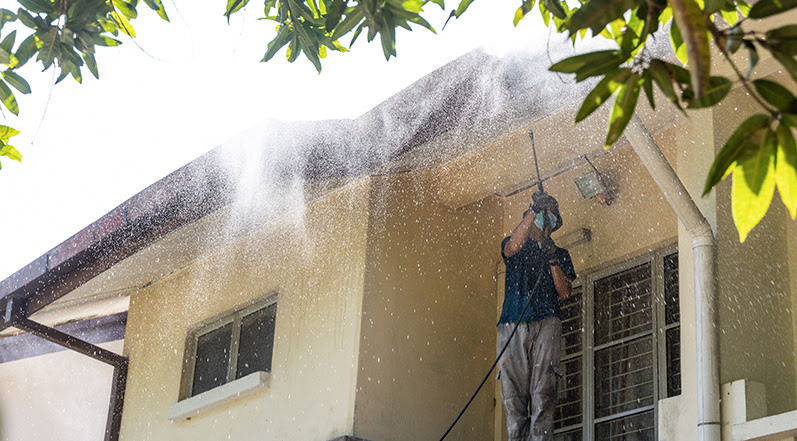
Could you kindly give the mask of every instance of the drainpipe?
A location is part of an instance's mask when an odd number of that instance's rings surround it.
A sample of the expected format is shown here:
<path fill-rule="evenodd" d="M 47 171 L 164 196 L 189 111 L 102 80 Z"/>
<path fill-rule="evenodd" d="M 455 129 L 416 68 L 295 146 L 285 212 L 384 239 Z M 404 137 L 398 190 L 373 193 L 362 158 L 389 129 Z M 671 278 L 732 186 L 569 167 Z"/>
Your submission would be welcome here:
<path fill-rule="evenodd" d="M 717 308 L 716 277 L 716 246 L 711 227 L 662 153 L 635 113 L 629 123 L 625 132 L 627 138 L 692 239 L 692 247 L 694 263 L 695 306 L 697 365 L 698 441 L 720 441 L 721 436 L 719 377 L 719 360 L 716 312 Z"/>

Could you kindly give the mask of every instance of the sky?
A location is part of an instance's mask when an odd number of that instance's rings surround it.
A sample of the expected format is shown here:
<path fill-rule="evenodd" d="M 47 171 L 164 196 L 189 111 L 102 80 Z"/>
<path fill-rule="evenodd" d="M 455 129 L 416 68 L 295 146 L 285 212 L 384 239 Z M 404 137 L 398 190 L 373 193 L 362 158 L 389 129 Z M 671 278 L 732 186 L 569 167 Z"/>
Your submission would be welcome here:
<path fill-rule="evenodd" d="M 431 71 L 478 47 L 498 56 L 545 43 L 548 34 L 537 11 L 513 27 L 511 22 L 520 0 L 482 0 L 473 3 L 467 13 L 441 30 L 448 13 L 459 2 L 448 0 L 446 12 L 432 4 L 426 6 L 430 23 L 438 30 L 437 36 L 419 27 L 412 33 L 399 29 L 397 36 L 398 57 L 386 62 L 377 39 L 369 44 L 361 37 L 348 54 L 330 52 L 320 75 L 303 55 L 293 64 L 285 60 L 284 49 L 268 63 L 259 62 L 275 32 L 275 22 L 260 20 L 263 2 L 253 1 L 227 23 L 223 1 L 166 0 L 170 23 L 164 22 L 141 3 L 135 22 L 137 41 L 122 37 L 123 45 L 98 51 L 99 81 L 85 71 L 82 85 L 69 78 L 52 87 L 53 69 L 41 73 L 41 64 L 28 63 L 21 73 L 31 84 L 33 93 L 17 97 L 20 105 L 20 118 L 3 112 L 4 123 L 23 132 L 11 141 L 24 155 L 21 164 L 3 158 L 0 174 L 0 281 L 159 179 L 223 142 L 265 120 L 306 121 L 357 117 Z M 19 7 L 14 0 L 0 0 L 0 7 L 15 10 Z"/>

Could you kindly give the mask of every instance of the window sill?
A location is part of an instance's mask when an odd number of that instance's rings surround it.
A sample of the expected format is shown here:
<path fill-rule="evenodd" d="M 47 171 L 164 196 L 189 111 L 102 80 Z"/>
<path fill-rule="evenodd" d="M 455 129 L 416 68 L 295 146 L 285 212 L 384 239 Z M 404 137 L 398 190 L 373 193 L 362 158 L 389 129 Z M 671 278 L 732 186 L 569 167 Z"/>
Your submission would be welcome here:
<path fill-rule="evenodd" d="M 264 389 L 268 386 L 270 375 L 268 372 L 258 371 L 218 387 L 212 389 L 195 396 L 183 400 L 171 405 L 168 409 L 168 418 L 174 422 L 181 421 L 190 418 L 226 403 L 235 400 L 240 397 L 248 395 Z"/>

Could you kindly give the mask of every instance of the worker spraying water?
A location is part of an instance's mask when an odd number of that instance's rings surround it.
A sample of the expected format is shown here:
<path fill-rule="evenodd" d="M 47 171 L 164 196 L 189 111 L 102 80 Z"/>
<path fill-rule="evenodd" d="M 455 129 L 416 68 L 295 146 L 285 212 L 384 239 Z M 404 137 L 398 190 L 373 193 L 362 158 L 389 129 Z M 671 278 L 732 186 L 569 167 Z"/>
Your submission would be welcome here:
<path fill-rule="evenodd" d="M 559 300 L 567 298 L 571 292 L 571 282 L 576 276 L 568 250 L 556 246 L 550 235 L 563 225 L 556 199 L 544 192 L 538 169 L 538 190 L 533 194 L 531 205 L 511 234 L 502 241 L 501 251 L 506 267 L 505 296 L 497 331 L 498 349 L 506 347 L 506 352 L 498 362 L 499 376 L 503 403 L 506 411 L 506 422 L 510 441 L 544 441 L 553 440 L 554 419 L 558 382 L 563 373 L 559 365 L 561 354 L 561 326 Z M 533 147 L 533 133 L 529 132 Z"/>
<path fill-rule="evenodd" d="M 444 440 L 462 416 L 486 381 L 493 369 L 498 366 L 502 398 L 506 414 L 509 441 L 552 441 L 558 382 L 563 373 L 559 365 L 561 354 L 561 326 L 559 301 L 568 298 L 571 292 L 571 282 L 576 277 L 570 254 L 566 249 L 557 247 L 550 235 L 562 226 L 562 219 L 556 199 L 544 192 L 534 145 L 533 132 L 529 130 L 537 175 L 537 190 L 532 196 L 532 202 L 511 234 L 501 242 L 501 252 L 506 268 L 505 295 L 497 330 L 497 356 L 494 363 L 465 406 L 440 439 Z"/>

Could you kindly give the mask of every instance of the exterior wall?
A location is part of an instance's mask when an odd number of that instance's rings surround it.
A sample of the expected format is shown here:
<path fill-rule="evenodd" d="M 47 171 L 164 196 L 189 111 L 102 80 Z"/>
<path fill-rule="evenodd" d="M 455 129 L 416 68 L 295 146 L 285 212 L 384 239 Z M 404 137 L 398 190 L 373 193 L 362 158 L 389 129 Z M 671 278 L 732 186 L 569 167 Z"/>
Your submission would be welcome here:
<path fill-rule="evenodd" d="M 787 236 L 786 241 L 788 249 L 789 278 L 790 282 L 789 287 L 791 295 L 791 309 L 793 324 L 792 333 L 794 342 L 793 352 L 797 358 L 797 223 L 793 220 L 787 220 Z M 797 381 L 795 381 L 795 396 L 797 396 Z M 795 364 L 795 377 L 797 377 L 797 361 Z"/>
<path fill-rule="evenodd" d="M 0 364 L 0 439 L 4 441 L 103 441 L 109 404 L 113 370 L 110 366 L 73 351 L 60 351 L 52 353 L 18 360 Z M 114 341 L 97 345 L 107 349 L 119 353 L 123 345 L 123 341 Z"/>
<path fill-rule="evenodd" d="M 498 205 L 492 198 L 454 210 L 444 206 L 435 197 L 433 173 L 415 172 L 373 179 L 369 233 L 354 430 L 355 435 L 372 441 L 427 440 L 441 436 L 468 400 L 495 357 L 496 322 L 494 312 L 497 299 L 495 273 L 499 258 L 501 217 Z M 485 440 L 492 438 L 494 402 L 493 387 L 487 384 L 448 438 L 454 440 Z"/>
<path fill-rule="evenodd" d="M 790 292 L 789 245 L 785 238 L 793 223 L 778 197 L 774 199 L 769 211 L 760 224 L 754 228 L 744 243 L 739 243 L 738 234 L 731 215 L 731 183 L 729 178 L 716 188 L 718 220 L 717 224 L 719 309 L 721 384 L 743 379 L 764 383 L 767 395 L 767 410 L 770 415 L 795 409 L 795 366 L 794 311 Z M 735 89 L 714 112 L 715 144 L 721 146 L 737 125 L 758 109 L 741 89 Z"/>
<path fill-rule="evenodd" d="M 310 203 L 304 212 L 287 214 L 279 223 L 266 227 L 199 260 L 195 264 L 132 295 L 125 350 L 131 361 L 122 427 L 121 440 L 274 440 L 324 441 L 352 433 L 359 332 L 361 312 L 370 183 L 366 180 L 329 194 Z M 271 378 L 266 390 L 233 401 L 184 421 L 173 423 L 167 419 L 167 408 L 178 400 L 185 340 L 189 329 L 198 323 L 276 291 L 278 295 L 277 316 Z"/>

